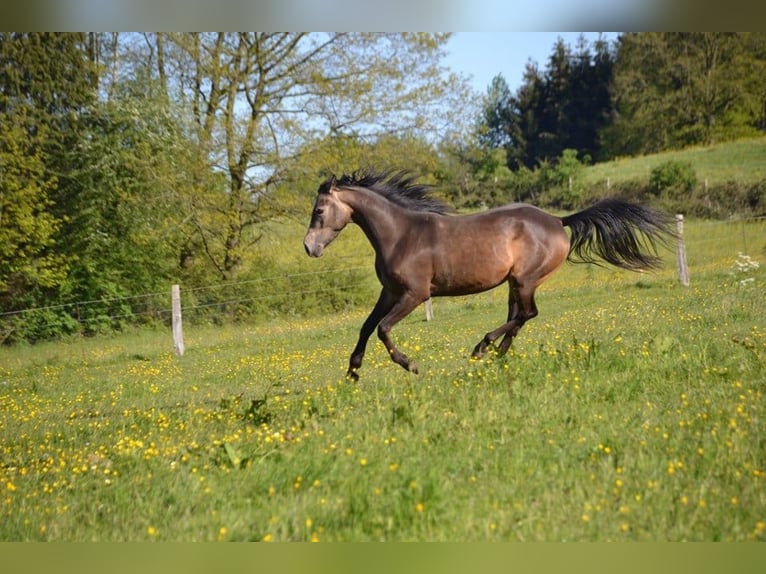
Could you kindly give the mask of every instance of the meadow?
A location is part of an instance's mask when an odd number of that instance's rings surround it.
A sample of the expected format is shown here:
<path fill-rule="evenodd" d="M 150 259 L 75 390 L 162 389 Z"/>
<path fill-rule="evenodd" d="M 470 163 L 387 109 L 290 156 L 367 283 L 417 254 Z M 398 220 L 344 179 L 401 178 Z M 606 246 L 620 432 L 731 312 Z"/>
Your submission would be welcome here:
<path fill-rule="evenodd" d="M 662 272 L 641 274 L 583 265 L 566 265 L 538 291 L 539 317 L 525 326 L 507 356 L 470 361 L 472 345 L 505 317 L 506 289 L 466 298 L 435 299 L 433 321 L 420 309 L 392 331 L 396 342 L 417 361 L 422 374 L 414 376 L 390 362 L 381 343 L 372 339 L 358 384 L 344 379 L 347 359 L 368 308 L 309 318 L 283 318 L 241 325 L 187 327 L 185 356 L 174 355 L 169 330 L 151 330 L 0 349 L 0 541 L 762 541 L 766 536 L 766 312 L 763 304 L 766 221 L 723 223 L 686 221 L 691 286 L 680 286 L 671 252 Z M 340 236 L 338 250 L 355 237 Z"/>
<path fill-rule="evenodd" d="M 763 178 L 766 174 L 764 170 L 764 147 L 766 137 L 755 137 L 705 146 L 694 146 L 679 150 L 641 156 L 620 158 L 611 161 L 598 163 L 585 169 L 583 177 L 588 186 L 603 185 L 608 180 L 612 183 L 646 179 L 652 170 L 660 165 L 669 161 L 687 162 L 694 166 L 695 173 L 701 183 L 706 182 L 711 185 L 721 184 L 728 181 L 753 182 Z"/>

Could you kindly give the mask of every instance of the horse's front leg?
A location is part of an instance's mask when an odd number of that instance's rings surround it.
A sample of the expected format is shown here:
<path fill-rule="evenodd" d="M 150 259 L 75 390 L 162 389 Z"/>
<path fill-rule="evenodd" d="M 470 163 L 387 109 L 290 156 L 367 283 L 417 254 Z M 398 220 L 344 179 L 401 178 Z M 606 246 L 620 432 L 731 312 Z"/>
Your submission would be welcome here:
<path fill-rule="evenodd" d="M 429 295 L 419 296 L 407 291 L 394 305 L 392 309 L 387 313 L 378 326 L 378 335 L 388 351 L 390 356 L 393 361 L 412 373 L 417 374 L 418 370 L 416 364 L 412 361 L 404 354 L 396 348 L 390 336 L 390 332 L 393 326 L 412 312 L 415 308 L 426 300 Z"/>
<path fill-rule="evenodd" d="M 347 377 L 357 382 L 359 377 L 355 371 L 361 367 L 369 338 L 383 317 L 390 311 L 394 304 L 395 300 L 386 289 L 383 289 L 373 309 L 363 324 L 359 336 L 358 341 L 350 357 Z"/>

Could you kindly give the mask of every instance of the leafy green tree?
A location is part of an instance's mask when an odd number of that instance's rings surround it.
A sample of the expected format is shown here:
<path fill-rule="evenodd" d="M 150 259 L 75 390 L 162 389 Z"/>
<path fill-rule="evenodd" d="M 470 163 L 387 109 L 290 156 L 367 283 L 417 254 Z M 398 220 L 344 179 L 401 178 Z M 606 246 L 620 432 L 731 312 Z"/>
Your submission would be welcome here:
<path fill-rule="evenodd" d="M 611 121 L 612 111 L 609 88 L 612 74 L 613 60 L 608 42 L 600 38 L 590 45 L 581 37 L 574 52 L 560 37 L 554 46 L 544 72 L 533 61 L 527 64 L 521 85 L 513 96 L 499 97 L 502 85 L 494 80 L 488 91 L 489 96 L 483 114 L 480 118 L 479 144 L 505 148 L 508 165 L 514 172 L 523 167 L 533 169 L 545 162 L 556 163 L 566 149 L 575 149 L 581 159 L 597 157 L 601 150 L 600 129 Z"/>
<path fill-rule="evenodd" d="M 165 73 L 169 100 L 180 102 L 188 109 L 189 138 L 196 143 L 201 164 L 193 171 L 196 182 L 188 202 L 192 209 L 189 217 L 197 238 L 189 245 L 209 262 L 223 281 L 238 274 L 253 244 L 259 240 L 259 226 L 281 212 L 281 206 L 271 200 L 280 182 L 292 177 L 291 172 L 302 167 L 301 152 L 312 142 L 331 136 L 371 142 L 384 135 L 426 136 L 454 125 L 456 105 L 449 106 L 449 97 L 464 94 L 456 78 L 443 78 L 438 62 L 448 35 L 344 33 L 312 34 L 288 33 L 157 34 L 145 42 L 124 44 L 135 55 L 129 60 L 142 62 L 156 77 Z M 135 56 L 149 45 L 151 53 Z M 160 64 L 159 38 L 162 46 L 162 68 Z M 313 170 L 310 160 L 304 169 Z"/>
<path fill-rule="evenodd" d="M 577 151 L 573 149 L 565 149 L 555 165 L 546 162 L 540 167 L 539 174 L 540 184 L 549 191 L 547 202 L 555 206 L 569 209 L 575 206 L 584 193 L 584 187 L 581 176 L 586 166 L 577 159 Z"/>
<path fill-rule="evenodd" d="M 608 42 L 602 38 L 598 38 L 591 46 L 581 37 L 571 57 L 569 69 L 569 94 L 565 103 L 563 131 L 562 157 L 567 148 L 575 150 L 580 159 L 586 161 L 590 158 L 597 158 L 601 153 L 602 144 L 599 132 L 612 121 L 613 116 L 610 89 L 610 85 L 613 73 L 613 55 Z"/>
<path fill-rule="evenodd" d="M 109 100 L 96 103 L 83 114 L 81 125 L 81 140 L 69 156 L 69 171 L 62 177 L 61 186 L 66 192 L 66 202 L 62 204 L 68 216 L 61 232 L 61 249 L 66 252 L 70 261 L 70 271 L 66 284 L 67 298 L 77 300 L 114 300 L 114 304 L 103 304 L 92 312 L 102 316 L 126 316 L 145 310 L 139 301 L 119 301 L 123 297 L 166 289 L 172 277 L 176 276 L 184 237 L 185 206 L 182 199 L 185 186 L 189 185 L 186 167 L 190 164 L 182 132 L 173 119 L 154 82 L 138 79 L 126 85 Z"/>
<path fill-rule="evenodd" d="M 78 310 L 63 304 L 51 312 L 24 315 L 12 338 L 37 339 L 79 327 L 67 313 L 86 323 L 86 328 L 113 326 L 113 317 L 128 318 L 146 309 L 145 299 L 123 299 L 128 296 L 167 288 L 168 279 L 177 274 L 185 240 L 186 196 L 194 147 L 187 144 L 186 134 L 175 120 L 161 84 L 145 76 L 110 82 L 107 99 L 96 99 L 96 89 L 103 85 L 93 63 L 102 60 L 103 38 L 92 34 L 18 34 L 0 36 L 3 64 L 0 68 L 0 104 L 5 119 L 0 125 L 0 158 L 3 167 L 0 178 L 0 303 L 3 309 L 25 308 L 77 301 L 103 301 L 100 305 L 80 306 Z"/>
<path fill-rule="evenodd" d="M 613 94 L 617 115 L 614 125 L 605 132 L 611 155 L 646 153 L 695 144 L 709 144 L 715 141 L 756 134 L 764 116 L 764 95 L 766 91 L 766 55 L 764 51 L 764 33 L 737 33 L 707 32 L 703 33 L 627 33 L 620 36 L 617 48 Z"/>
<path fill-rule="evenodd" d="M 510 142 L 507 149 L 508 166 L 515 171 L 523 167 L 532 168 L 536 166 L 540 158 L 540 151 L 542 147 L 542 131 L 541 124 L 544 112 L 545 102 L 545 81 L 536 64 L 528 63 L 525 69 L 523 82 L 510 102 L 511 109 L 508 115 L 510 124 L 507 129 L 510 135 Z"/>
<path fill-rule="evenodd" d="M 5 115 L 4 121 L 0 122 L 0 213 L 0 310 L 7 311 L 35 304 L 35 300 L 29 296 L 33 292 L 54 290 L 66 274 L 66 262 L 52 250 L 55 236 L 62 222 L 53 216 L 49 210 L 52 204 L 49 194 L 55 187 L 56 179 L 46 172 L 44 163 L 31 142 L 21 114 Z"/>
<path fill-rule="evenodd" d="M 66 153 L 74 147 L 81 111 L 93 101 L 91 68 L 86 56 L 84 34 L 22 33 L 0 33 L 0 158 L 2 165 L 0 180 L 0 308 L 7 309 L 44 304 L 57 296 L 69 262 L 58 250 L 57 238 L 67 216 L 57 208 L 61 199 L 60 175 L 67 169 Z"/>
<path fill-rule="evenodd" d="M 649 188 L 651 192 L 657 195 L 667 191 L 674 191 L 678 194 L 686 194 L 692 191 L 697 184 L 697 178 L 692 164 L 687 161 L 669 160 L 662 163 L 651 170 L 649 180 Z"/>
<path fill-rule="evenodd" d="M 501 73 L 493 78 L 484 98 L 482 111 L 479 119 L 478 132 L 479 144 L 493 148 L 506 148 L 512 141 L 509 132 L 511 121 L 511 93 L 506 81 Z"/>

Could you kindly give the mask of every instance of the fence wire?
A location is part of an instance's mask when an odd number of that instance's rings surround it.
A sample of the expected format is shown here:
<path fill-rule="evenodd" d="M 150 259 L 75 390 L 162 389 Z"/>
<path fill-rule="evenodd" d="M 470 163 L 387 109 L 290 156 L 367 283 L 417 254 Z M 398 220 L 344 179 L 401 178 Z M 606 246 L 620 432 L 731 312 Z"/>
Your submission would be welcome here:
<path fill-rule="evenodd" d="M 371 265 L 356 265 L 327 270 L 295 273 L 280 273 L 252 279 L 198 286 L 186 289 L 181 285 L 183 319 L 190 321 L 219 322 L 227 318 L 232 319 L 267 311 L 277 301 L 282 309 L 304 303 L 311 297 L 347 296 L 358 288 L 339 279 L 350 274 L 373 273 Z M 150 292 L 120 297 L 106 297 L 102 299 L 74 301 L 23 309 L 0 312 L 0 344 L 9 339 L 14 340 L 13 333 L 32 332 L 37 334 L 26 338 L 33 340 L 46 339 L 46 334 L 109 331 L 129 324 L 158 323 L 169 324 L 172 316 L 171 289 L 169 284 L 167 291 Z M 313 278 L 314 286 L 306 287 L 306 278 Z"/>
<path fill-rule="evenodd" d="M 245 314 L 272 313 L 280 311 L 270 308 L 275 305 L 289 311 L 290 301 L 332 296 L 343 298 L 359 291 L 359 287 L 348 282 L 333 280 L 333 276 L 353 274 L 363 278 L 372 277 L 373 267 L 369 264 L 323 270 L 294 273 L 280 273 L 244 280 L 181 288 L 183 319 L 219 322 L 227 318 L 236 318 Z M 123 324 L 157 321 L 169 324 L 172 314 L 169 284 L 167 291 L 148 292 L 120 297 L 107 297 L 100 299 L 66 302 L 37 307 L 0 312 L 0 344 L 9 337 L 12 331 L 27 321 L 36 321 L 45 332 L 68 326 L 73 329 L 97 330 L 101 327 L 108 329 Z M 690 266 L 703 263 L 708 252 L 726 250 L 734 258 L 738 253 L 749 254 L 759 257 L 766 256 L 766 216 L 722 221 L 696 222 L 685 230 Z M 308 287 L 304 285 L 307 279 L 322 279 L 322 284 Z M 719 231 L 723 225 L 731 228 L 722 241 Z M 239 291 L 241 295 L 232 295 L 232 291 Z"/>

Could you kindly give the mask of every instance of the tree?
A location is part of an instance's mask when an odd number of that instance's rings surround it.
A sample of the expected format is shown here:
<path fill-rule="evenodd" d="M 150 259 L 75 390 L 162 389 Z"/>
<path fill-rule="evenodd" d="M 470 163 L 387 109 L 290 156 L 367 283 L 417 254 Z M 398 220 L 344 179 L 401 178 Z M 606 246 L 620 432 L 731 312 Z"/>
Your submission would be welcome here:
<path fill-rule="evenodd" d="M 600 130 L 611 123 L 613 117 L 610 92 L 610 84 L 613 73 L 613 58 L 608 42 L 599 37 L 591 47 L 581 36 L 570 62 L 569 81 L 570 91 L 563 116 L 567 119 L 563 127 L 564 137 L 562 153 L 567 149 L 575 149 L 580 159 L 587 162 L 601 154 Z"/>
<path fill-rule="evenodd" d="M 538 112 L 539 138 L 539 146 L 534 155 L 536 161 L 554 161 L 561 153 L 569 136 L 570 122 L 566 114 L 570 106 L 571 92 L 571 51 L 560 37 L 555 45 L 549 59 L 544 78 L 543 98 L 542 107 Z"/>
<path fill-rule="evenodd" d="M 492 80 L 483 101 L 483 107 L 478 127 L 478 137 L 480 145 L 492 148 L 506 148 L 511 142 L 511 137 L 508 131 L 511 123 L 510 112 L 511 93 L 506 81 L 502 74 L 498 74 Z"/>
<path fill-rule="evenodd" d="M 202 163 L 194 170 L 195 191 L 188 199 L 195 236 L 191 246 L 203 253 L 224 281 L 233 277 L 241 267 L 250 246 L 259 239 L 258 226 L 281 209 L 269 199 L 279 182 L 291 178 L 293 170 L 316 169 L 300 152 L 312 142 L 330 135 L 370 141 L 385 134 L 425 134 L 448 127 L 455 117 L 449 107 L 437 109 L 456 88 L 455 78 L 443 78 L 437 64 L 447 35 L 389 34 L 214 33 L 157 35 L 128 45 L 134 50 L 151 48 L 152 59 L 128 58 L 133 61 L 151 62 L 153 75 L 162 55 L 162 68 L 170 100 L 181 102 L 188 111 L 189 138 L 196 143 Z"/>
<path fill-rule="evenodd" d="M 193 165 L 183 134 L 171 114 L 165 92 L 146 76 L 110 83 L 106 99 L 98 99 L 95 92 L 104 85 L 95 65 L 110 61 L 104 55 L 105 37 L 92 34 L 22 34 L 1 36 L 0 103 L 4 119 L 0 124 L 0 301 L 3 309 L 46 306 L 71 301 L 104 301 L 104 305 L 84 307 L 76 316 L 90 328 L 115 316 L 127 317 L 142 307 L 143 300 L 126 301 L 124 297 L 165 287 L 178 266 L 178 246 L 182 244 L 185 211 L 180 200 L 187 185 L 188 166 Z M 37 326 L 28 313 L 17 326 L 13 337 L 33 339 L 80 327 L 67 315 L 72 309 L 63 303 Z"/>
<path fill-rule="evenodd" d="M 54 289 L 66 273 L 66 264 L 53 250 L 54 238 L 62 223 L 49 212 L 52 202 L 48 195 L 55 187 L 55 178 L 46 172 L 44 163 L 31 142 L 21 113 L 6 116 L 0 124 L 0 237 L 0 310 L 10 311 L 34 302 L 29 292 Z"/>
<path fill-rule="evenodd" d="M 617 115 L 614 125 L 607 131 L 611 155 L 645 153 L 755 134 L 764 115 L 763 103 L 766 92 L 766 61 L 763 49 L 763 34 L 747 33 L 628 33 L 620 36 L 617 49 L 613 94 Z"/>
<path fill-rule="evenodd" d="M 523 82 L 510 102 L 509 124 L 510 141 L 507 153 L 508 166 L 515 171 L 523 167 L 534 168 L 541 157 L 541 137 L 542 129 L 540 125 L 544 111 L 545 82 L 536 64 L 528 61 L 525 70 Z"/>
<path fill-rule="evenodd" d="M 0 147 L 2 170 L 0 177 L 0 308 L 7 310 L 39 303 L 57 294 L 69 261 L 55 247 L 66 216 L 57 208 L 62 198 L 60 183 L 61 175 L 66 168 L 65 154 L 73 145 L 77 132 L 80 113 L 92 101 L 91 72 L 85 52 L 85 36 L 80 34 L 1 33 L 0 38 Z"/>
<path fill-rule="evenodd" d="M 599 129 L 611 121 L 612 113 L 609 89 L 612 73 L 613 62 L 608 43 L 600 38 L 593 43 L 593 49 L 581 36 L 575 52 L 559 38 L 548 60 L 545 70 L 541 72 L 536 63 L 528 61 L 521 85 L 513 96 L 492 99 L 502 86 L 493 84 L 487 92 L 490 96 L 480 121 L 479 144 L 505 148 L 509 168 L 516 172 L 523 167 L 533 169 L 543 163 L 556 163 L 565 149 L 574 149 L 582 160 L 598 156 L 601 148 Z"/>
<path fill-rule="evenodd" d="M 179 253 L 184 240 L 183 225 L 186 210 L 182 200 L 186 188 L 190 185 L 187 167 L 192 164 L 182 132 L 173 119 L 157 84 L 150 79 L 138 78 L 117 87 L 109 100 L 96 102 L 82 114 L 79 143 L 68 155 L 68 170 L 61 178 L 61 187 L 66 190 L 66 222 L 61 232 L 60 250 L 69 256 L 70 267 L 65 287 L 69 299 L 78 300 L 112 300 L 113 304 L 104 304 L 92 311 L 99 316 L 128 316 L 143 309 L 141 300 L 130 303 L 119 299 L 132 295 L 166 289 L 170 279 L 178 275 Z M 81 317 L 92 321 L 96 317 Z"/>

